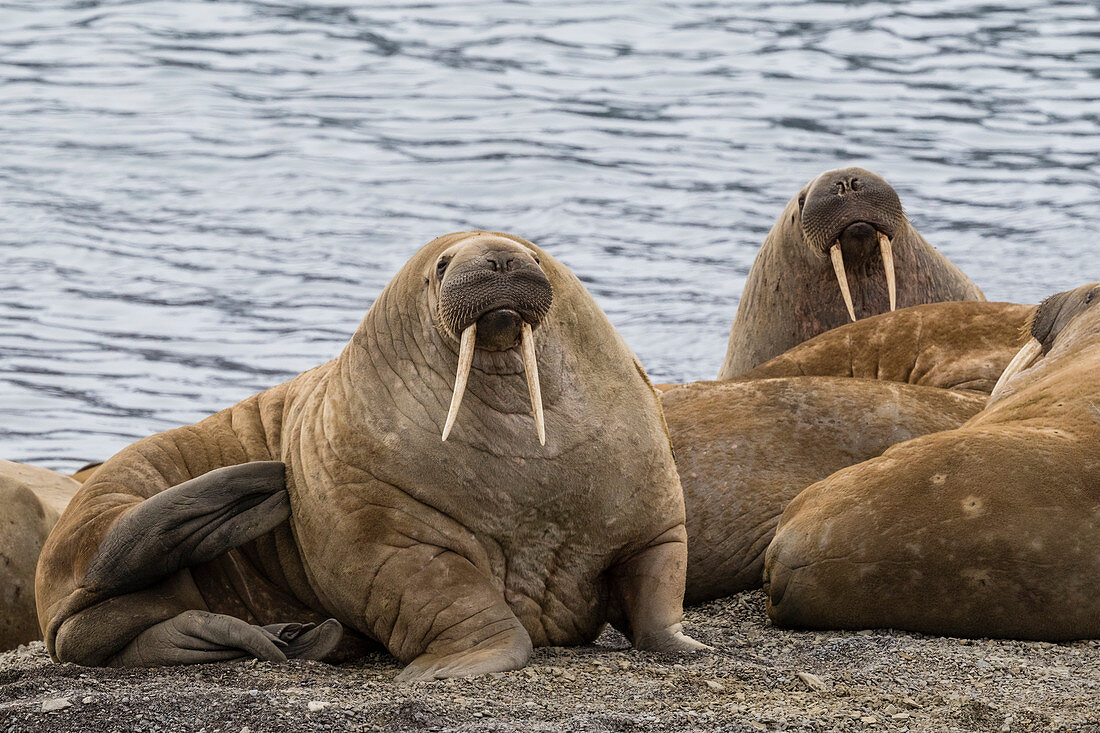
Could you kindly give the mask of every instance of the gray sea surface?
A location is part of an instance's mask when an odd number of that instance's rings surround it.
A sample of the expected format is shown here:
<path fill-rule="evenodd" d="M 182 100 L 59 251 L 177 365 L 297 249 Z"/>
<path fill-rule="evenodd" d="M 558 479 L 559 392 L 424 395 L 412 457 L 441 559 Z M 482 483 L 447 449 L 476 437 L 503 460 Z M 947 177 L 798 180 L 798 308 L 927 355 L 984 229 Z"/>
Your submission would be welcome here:
<path fill-rule="evenodd" d="M 787 200 L 821 170 L 854 164 L 871 168 L 894 183 L 915 226 L 995 299 L 1028 302 L 1100 277 L 1100 129 L 1100 11 L 1096 2 L 925 0 L 865 2 L 672 2 L 591 0 L 492 2 L 461 0 L 375 3 L 34 0 L 0 5 L 0 457 L 65 469 L 109 456 L 133 439 L 201 418 L 336 355 L 379 291 L 415 250 L 438 234 L 474 227 L 514 232 L 540 244 L 574 269 L 658 381 L 712 378 L 717 373 L 738 299 L 755 252 Z"/>

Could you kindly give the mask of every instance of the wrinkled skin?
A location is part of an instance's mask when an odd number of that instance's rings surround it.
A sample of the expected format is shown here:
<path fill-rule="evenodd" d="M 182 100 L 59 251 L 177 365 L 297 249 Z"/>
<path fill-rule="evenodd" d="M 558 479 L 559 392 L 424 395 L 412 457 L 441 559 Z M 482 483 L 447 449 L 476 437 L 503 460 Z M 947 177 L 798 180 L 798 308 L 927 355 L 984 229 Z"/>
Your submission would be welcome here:
<path fill-rule="evenodd" d="M 1100 330 L 1100 286 L 1095 283 L 1048 299 L 1036 309 L 1030 335 L 1050 346 L 1035 364 L 1008 378 L 1005 389 L 994 394 L 985 409 L 958 429 L 932 434 L 893 447 L 882 456 L 838 472 L 806 489 L 787 508 L 764 561 L 769 614 L 777 625 L 816 628 L 898 628 L 960 637 L 998 637 L 1054 641 L 1100 637 L 1100 557 L 1095 544 L 1100 532 Z"/>
<path fill-rule="evenodd" d="M 807 340 L 851 321 L 830 256 L 831 246 L 840 243 L 856 321 L 890 311 L 885 265 L 877 236 L 881 233 L 890 239 L 896 279 L 896 308 L 946 301 L 983 301 L 983 293 L 953 264 L 927 243 L 906 219 L 896 193 L 880 176 L 861 168 L 848 168 L 823 172 L 791 199 L 768 235 L 751 268 L 732 327 L 727 352 L 717 379 L 734 378 Z"/>
<path fill-rule="evenodd" d="M 742 375 L 739 380 L 792 376 L 847 376 L 990 393 L 1002 372 L 1023 343 L 1025 327 L 1035 310 L 1035 306 L 981 302 L 945 302 L 911 307 L 840 326 L 805 342 Z"/>
<path fill-rule="evenodd" d="M 661 395 L 684 491 L 689 545 L 686 603 L 696 603 L 761 586 L 765 550 L 774 534 L 779 517 L 788 502 L 809 485 L 842 468 L 879 455 L 890 446 L 923 434 L 956 428 L 984 407 L 983 395 L 871 380 L 821 377 L 796 377 L 738 382 L 702 382 L 685 385 Z"/>
<path fill-rule="evenodd" d="M 95 665 L 168 664 L 236 658 L 340 658 L 360 653 L 369 640 L 381 643 L 406 664 L 402 679 L 425 679 L 517 669 L 525 664 L 533 646 L 589 643 L 610 620 L 640 649 L 687 651 L 702 648 L 680 629 L 686 550 L 682 496 L 657 398 L 637 361 L 574 275 L 535 245 L 508 235 L 474 232 L 444 236 L 421 248 L 380 295 L 349 344 L 336 359 L 189 427 L 161 433 L 130 446 L 98 468 L 58 524 L 38 564 L 39 613 L 50 652 L 59 660 Z M 524 362 L 516 347 L 521 322 L 531 323 L 545 409 L 546 445 L 536 439 Z M 469 381 L 449 439 L 440 441 L 458 365 L 460 331 L 478 323 Z M 493 311 L 481 314 L 445 301 L 465 295 Z M 337 620 L 346 629 L 342 640 L 332 631 Z"/>
<path fill-rule="evenodd" d="M 35 604 L 34 584 L 37 559 L 47 537 L 67 504 L 79 488 L 79 483 L 54 471 L 27 465 L 0 460 L 0 652 L 41 638 Z"/>

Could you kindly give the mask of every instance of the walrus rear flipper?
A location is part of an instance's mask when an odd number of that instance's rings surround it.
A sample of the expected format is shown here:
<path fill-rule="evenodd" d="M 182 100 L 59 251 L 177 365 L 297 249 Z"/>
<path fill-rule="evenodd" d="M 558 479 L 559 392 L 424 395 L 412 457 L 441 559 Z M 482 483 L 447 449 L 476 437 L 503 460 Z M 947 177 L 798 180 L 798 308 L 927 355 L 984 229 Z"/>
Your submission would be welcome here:
<path fill-rule="evenodd" d="M 209 561 L 270 531 L 290 517 L 289 498 L 285 489 L 284 464 L 276 461 L 257 461 L 214 470 L 161 492 L 143 501 L 118 520 L 100 544 L 83 580 L 83 587 L 95 596 L 119 595 L 143 588 L 183 568 Z"/>
<path fill-rule="evenodd" d="M 144 631 L 108 662 L 108 666 L 125 667 L 138 667 L 206 663 L 253 657 L 265 661 L 279 662 L 294 658 L 318 660 L 335 650 L 342 636 L 342 626 L 332 618 L 320 625 L 288 623 L 260 627 L 228 615 L 189 610 Z"/>
<path fill-rule="evenodd" d="M 79 586 L 53 614 L 45 633 L 48 647 L 59 661 L 108 666 L 147 666 L 213 662 L 249 657 L 278 662 L 291 658 L 319 659 L 332 651 L 341 639 L 342 627 L 333 619 L 319 625 L 287 623 L 263 627 L 226 614 L 210 613 L 186 569 L 214 559 L 271 531 L 290 517 L 289 499 L 285 486 L 283 462 L 258 461 L 216 469 L 144 499 L 116 521 L 103 538 Z"/>

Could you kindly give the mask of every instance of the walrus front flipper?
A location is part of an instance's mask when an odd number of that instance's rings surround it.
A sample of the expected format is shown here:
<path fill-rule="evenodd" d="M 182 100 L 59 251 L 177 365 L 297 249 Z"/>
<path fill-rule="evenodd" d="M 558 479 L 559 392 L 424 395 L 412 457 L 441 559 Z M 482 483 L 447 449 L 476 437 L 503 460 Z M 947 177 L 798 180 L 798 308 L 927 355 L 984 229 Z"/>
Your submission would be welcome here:
<path fill-rule="evenodd" d="M 279 662 L 294 658 L 319 659 L 334 650 L 342 635 L 342 626 L 332 618 L 320 625 L 288 623 L 260 627 L 231 616 L 195 610 L 189 610 L 144 631 L 108 662 L 108 666 L 125 667 L 147 667 L 217 662 L 252 657 L 265 661 Z"/>
<path fill-rule="evenodd" d="M 284 464 L 276 461 L 257 461 L 214 470 L 161 492 L 143 501 L 119 519 L 103 539 L 84 577 L 83 587 L 94 596 L 118 595 L 143 588 L 183 568 L 211 560 L 268 532 L 289 518 L 289 500 L 285 487 Z"/>

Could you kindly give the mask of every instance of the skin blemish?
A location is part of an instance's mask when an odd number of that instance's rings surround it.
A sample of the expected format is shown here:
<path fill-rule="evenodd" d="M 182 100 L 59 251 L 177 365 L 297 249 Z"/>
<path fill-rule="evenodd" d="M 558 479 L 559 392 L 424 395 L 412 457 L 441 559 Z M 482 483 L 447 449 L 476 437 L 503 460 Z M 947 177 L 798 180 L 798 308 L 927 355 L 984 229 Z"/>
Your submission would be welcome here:
<path fill-rule="evenodd" d="M 946 478 L 946 474 L 936 474 L 930 477 L 931 483 L 935 485 L 941 485 L 945 482 Z"/>
<path fill-rule="evenodd" d="M 983 589 L 992 585 L 991 579 L 988 570 L 976 568 L 966 568 L 961 573 L 962 577 L 966 579 L 973 587 Z"/>
<path fill-rule="evenodd" d="M 984 513 L 984 504 L 981 498 L 971 495 L 963 499 L 961 503 L 964 514 L 971 517 L 975 517 Z"/>

